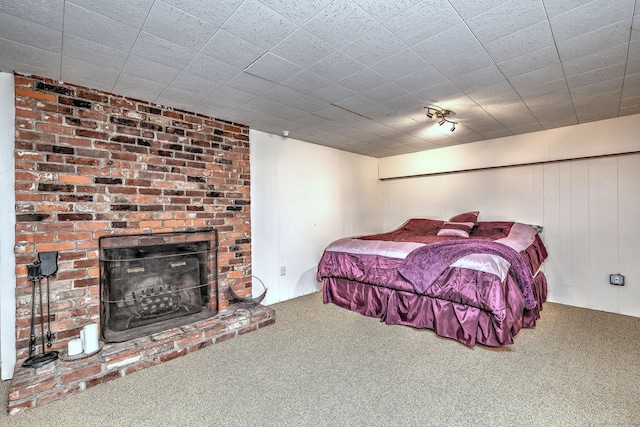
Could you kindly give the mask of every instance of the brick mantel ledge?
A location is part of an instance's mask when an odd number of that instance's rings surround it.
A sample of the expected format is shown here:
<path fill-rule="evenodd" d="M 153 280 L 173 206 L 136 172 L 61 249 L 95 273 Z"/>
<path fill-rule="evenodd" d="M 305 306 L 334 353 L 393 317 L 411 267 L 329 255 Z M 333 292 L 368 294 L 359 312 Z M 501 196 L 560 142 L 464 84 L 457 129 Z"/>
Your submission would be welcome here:
<path fill-rule="evenodd" d="M 89 357 L 72 361 L 57 360 L 37 369 L 16 367 L 9 392 L 8 412 L 12 415 L 59 399 L 94 386 L 176 358 L 245 333 L 251 332 L 275 323 L 275 311 L 270 307 L 259 305 L 249 310 L 238 310 L 236 306 L 229 306 L 221 310 L 215 317 L 126 342 L 106 344 L 99 353 Z"/>

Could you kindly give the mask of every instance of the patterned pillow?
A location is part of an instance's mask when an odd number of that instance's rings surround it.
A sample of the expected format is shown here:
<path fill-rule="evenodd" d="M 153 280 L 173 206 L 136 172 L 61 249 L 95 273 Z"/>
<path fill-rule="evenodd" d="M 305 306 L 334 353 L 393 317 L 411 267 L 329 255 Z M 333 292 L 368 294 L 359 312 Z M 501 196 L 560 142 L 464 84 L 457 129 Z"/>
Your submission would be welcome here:
<path fill-rule="evenodd" d="M 447 236 L 467 238 L 469 237 L 469 233 L 474 226 L 475 226 L 475 222 L 455 222 L 449 221 L 444 223 L 440 230 L 438 231 L 437 236 Z"/>
<path fill-rule="evenodd" d="M 472 211 L 464 213 L 452 217 L 448 220 L 451 222 L 470 222 L 477 223 L 478 218 L 479 214 L 479 211 Z"/>

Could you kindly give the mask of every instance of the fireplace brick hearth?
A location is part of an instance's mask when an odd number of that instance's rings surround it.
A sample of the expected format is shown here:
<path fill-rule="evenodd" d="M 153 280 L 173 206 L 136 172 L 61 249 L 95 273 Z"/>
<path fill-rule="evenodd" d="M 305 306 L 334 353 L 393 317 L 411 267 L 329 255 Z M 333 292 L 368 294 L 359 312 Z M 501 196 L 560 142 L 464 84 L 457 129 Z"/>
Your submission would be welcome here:
<path fill-rule="evenodd" d="M 16 126 L 15 140 L 16 238 L 16 334 L 17 366 L 11 388 L 9 407 L 12 412 L 36 406 L 105 381 L 176 357 L 202 347 L 273 323 L 276 315 L 268 307 L 254 307 L 250 316 L 235 311 L 226 298 L 228 288 L 241 297 L 251 296 L 251 247 L 249 129 L 243 125 L 83 87 L 32 76 L 15 75 Z M 57 361 L 37 369 L 20 367 L 28 356 L 31 318 L 31 284 L 27 276 L 27 266 L 38 259 L 38 252 L 58 251 L 58 271 L 50 278 L 51 304 L 50 320 L 53 346 L 45 350 L 64 350 L 71 339 L 77 338 L 85 325 L 100 322 L 99 238 L 112 235 L 182 232 L 199 228 L 215 229 L 218 234 L 217 283 L 210 286 L 210 301 L 217 301 L 218 314 L 209 319 L 121 343 L 107 344 L 99 354 L 76 362 Z M 38 339 L 35 353 L 42 352 L 42 346 Z"/>

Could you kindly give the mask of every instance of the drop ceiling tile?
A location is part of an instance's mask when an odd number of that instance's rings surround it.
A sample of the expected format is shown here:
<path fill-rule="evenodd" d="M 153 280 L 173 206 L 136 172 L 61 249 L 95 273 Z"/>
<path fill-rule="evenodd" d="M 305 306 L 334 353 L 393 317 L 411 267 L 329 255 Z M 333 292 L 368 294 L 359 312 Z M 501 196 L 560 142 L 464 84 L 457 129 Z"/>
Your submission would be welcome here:
<path fill-rule="evenodd" d="M 597 94 L 616 92 L 619 98 L 621 97 L 623 85 L 623 77 L 600 82 L 589 85 L 585 85 L 573 88 L 571 88 L 571 96 L 574 101 L 585 98 L 588 98 Z"/>
<path fill-rule="evenodd" d="M 100 44 L 104 44 L 115 49 L 127 52 L 132 48 L 140 30 L 105 16 L 74 5 L 68 2 L 65 8 L 64 29 L 65 33 L 90 40 Z"/>
<path fill-rule="evenodd" d="M 568 89 L 562 91 L 556 92 L 538 97 L 534 97 L 528 98 L 523 99 L 529 109 L 533 110 L 536 109 L 544 108 L 548 109 L 552 106 L 564 105 L 568 106 L 572 108 L 572 104 L 571 95 Z"/>
<path fill-rule="evenodd" d="M 296 24 L 260 2 L 256 0 L 246 0 L 241 5 L 233 14 L 224 25 L 225 30 L 251 43 L 264 49 L 269 50 L 287 37 L 287 36 L 298 28 Z"/>
<path fill-rule="evenodd" d="M 394 80 L 423 69 L 430 65 L 411 49 L 405 49 L 371 66 L 372 69 L 387 78 Z"/>
<path fill-rule="evenodd" d="M 112 0 L 108 1 L 96 0 L 69 0 L 67 2 L 73 4 L 108 17 L 115 20 L 136 28 L 141 28 L 143 23 L 149 12 L 154 2 L 153 0 Z"/>
<path fill-rule="evenodd" d="M 578 119 L 579 123 L 584 123 L 593 122 L 597 120 L 601 120 L 612 119 L 618 115 L 618 106 L 616 103 L 612 103 L 605 108 L 603 108 L 596 110 L 592 108 L 587 108 L 583 111 L 577 111 Z"/>
<path fill-rule="evenodd" d="M 262 94 L 264 98 L 286 105 L 288 105 L 294 108 L 299 108 L 293 105 L 296 101 L 307 96 L 303 93 L 294 89 L 281 85 L 276 85 L 270 89 Z"/>
<path fill-rule="evenodd" d="M 341 48 L 380 24 L 356 4 L 348 0 L 335 0 L 319 12 L 303 25 L 303 28 L 335 47 Z"/>
<path fill-rule="evenodd" d="M 28 64 L 16 61 L 0 55 L 0 72 L 4 72 L 9 73 L 17 72 L 23 74 L 31 74 L 41 76 L 50 76 L 51 78 L 58 79 L 60 78 L 60 74 L 52 75 L 51 69 L 38 67 L 32 64 Z M 0 53 L 4 52 L 3 51 L 2 42 L 0 39 Z"/>
<path fill-rule="evenodd" d="M 559 58 L 555 46 L 550 46 L 545 48 L 538 50 L 532 52 L 497 64 L 502 73 L 508 78 L 514 77 L 523 74 L 525 74 L 534 70 L 559 63 Z"/>
<path fill-rule="evenodd" d="M 528 87 L 525 89 L 520 89 L 518 92 L 523 99 L 534 98 L 551 94 L 556 92 L 560 92 L 568 90 L 567 81 L 563 78 L 552 82 L 543 84 L 538 86 Z"/>
<path fill-rule="evenodd" d="M 509 130 L 513 132 L 515 135 L 536 132 L 544 130 L 544 128 L 541 124 L 536 122 L 536 123 L 531 124 L 518 127 L 510 127 Z"/>
<path fill-rule="evenodd" d="M 481 43 L 488 43 L 538 23 L 547 19 L 541 1 L 530 1 L 510 0 L 494 8 L 466 20 L 468 26 Z"/>
<path fill-rule="evenodd" d="M 209 98 L 220 99 L 224 100 L 227 104 L 235 107 L 239 107 L 253 100 L 256 96 L 255 94 L 251 93 L 238 89 L 228 86 L 223 86 L 216 90 L 208 96 Z"/>
<path fill-rule="evenodd" d="M 299 118 L 307 114 L 305 111 L 293 108 L 289 106 L 285 105 L 281 107 L 270 111 L 271 115 L 290 121 L 294 121 Z"/>
<path fill-rule="evenodd" d="M 370 66 L 406 48 L 406 45 L 396 36 L 383 26 L 378 26 L 374 28 L 345 46 L 340 50 L 365 65 Z"/>
<path fill-rule="evenodd" d="M 423 0 L 399 0 L 383 2 L 379 1 L 358 0 L 354 0 L 355 2 L 378 21 L 386 21 L 418 3 Z"/>
<path fill-rule="evenodd" d="M 357 93 L 338 84 L 331 84 L 313 93 L 314 96 L 331 104 L 336 103 L 342 100 L 356 95 Z"/>
<path fill-rule="evenodd" d="M 280 83 L 295 75 L 303 69 L 300 67 L 284 59 L 270 53 L 266 53 L 244 70 L 245 72 L 272 82 Z"/>
<path fill-rule="evenodd" d="M 625 43 L 629 41 L 629 30 L 631 23 L 631 17 L 628 20 L 622 21 L 573 38 L 562 42 L 557 43 L 557 45 L 561 60 L 564 62 L 575 60 L 585 56 L 593 54 L 611 47 Z"/>
<path fill-rule="evenodd" d="M 158 104 L 190 111 L 195 111 L 197 105 L 207 96 L 203 94 L 194 94 L 193 92 L 189 92 L 173 87 L 168 87 L 153 101 Z"/>
<path fill-rule="evenodd" d="M 404 96 L 409 94 L 407 91 L 395 83 L 389 82 L 369 90 L 363 92 L 363 96 L 364 95 L 380 103 L 386 102 L 399 97 Z"/>
<path fill-rule="evenodd" d="M 59 76 L 60 62 L 60 54 L 50 52 L 30 46 L 21 44 L 8 40 L 0 38 L 0 64 L 6 61 L 45 70 L 58 70 L 55 76 L 50 72 L 45 74 L 46 77 L 56 78 Z M 28 70 L 25 68 L 15 70 L 24 72 Z M 3 67 L 4 72 L 8 67 Z"/>
<path fill-rule="evenodd" d="M 208 95 L 222 86 L 221 83 L 216 82 L 193 75 L 184 71 L 181 71 L 171 84 L 171 86 L 182 90 L 194 93 L 201 93 L 205 95 Z"/>
<path fill-rule="evenodd" d="M 200 52 L 206 55 L 217 59 L 239 69 L 244 69 L 264 54 L 266 50 L 248 42 L 222 29 L 216 32 L 216 33 L 203 48 Z"/>
<path fill-rule="evenodd" d="M 238 74 L 240 70 L 223 62 L 203 54 L 199 53 L 193 59 L 184 69 L 184 71 L 202 78 L 212 80 L 221 83 L 225 83 Z"/>
<path fill-rule="evenodd" d="M 401 114 L 408 115 L 416 114 L 417 113 L 422 116 L 424 115 L 424 108 L 425 106 L 423 102 L 412 94 L 408 94 L 382 103 L 397 112 Z"/>
<path fill-rule="evenodd" d="M 587 72 L 596 70 L 614 64 L 625 63 L 628 54 L 630 58 L 634 56 L 629 48 L 629 44 L 625 43 L 588 55 L 570 61 L 566 61 L 562 64 L 566 75 L 570 77 Z M 640 58 L 640 56 L 635 57 Z"/>
<path fill-rule="evenodd" d="M 585 0 L 543 0 L 544 6 L 548 16 L 553 17 L 584 5 L 586 3 Z"/>
<path fill-rule="evenodd" d="M 618 64 L 614 64 L 610 66 L 584 73 L 570 77 L 567 80 L 568 85 L 571 90 L 583 86 L 593 85 L 610 80 L 624 77 L 625 63 L 620 63 Z"/>
<path fill-rule="evenodd" d="M 623 91 L 622 96 L 623 98 L 640 97 L 640 73 L 637 74 L 629 75 L 625 76 Z"/>
<path fill-rule="evenodd" d="M 374 88 L 389 82 L 389 80 L 378 73 L 369 68 L 365 68 L 338 82 L 343 86 L 357 92 L 363 92 Z"/>
<path fill-rule="evenodd" d="M 62 32 L 40 24 L 21 18 L 0 11 L 0 27 L 2 30 L 0 37 L 17 43 L 26 45 L 54 53 L 61 53 L 62 47 Z"/>
<path fill-rule="evenodd" d="M 542 21 L 538 23 L 515 32 L 488 43 L 484 46 L 496 63 L 503 62 L 554 45 L 554 39 L 547 21 Z"/>
<path fill-rule="evenodd" d="M 425 88 L 418 91 L 414 91 L 413 94 L 420 99 L 427 105 L 439 105 L 439 103 L 451 98 L 454 98 L 462 94 L 459 88 L 449 81 L 436 84 Z"/>
<path fill-rule="evenodd" d="M 625 72 L 628 75 L 633 74 L 640 73 L 640 40 L 635 40 L 637 41 L 632 41 L 629 45 L 628 60 Z"/>
<path fill-rule="evenodd" d="M 409 74 L 395 80 L 396 83 L 405 89 L 410 92 L 415 92 L 434 85 L 437 84 L 447 82 L 447 80 L 438 70 L 431 66 L 428 66 L 420 70 Z"/>
<path fill-rule="evenodd" d="M 119 69 L 123 67 L 127 59 L 128 53 L 82 38 L 74 36 L 66 33 L 63 38 L 63 56 L 73 58 L 96 65 Z"/>
<path fill-rule="evenodd" d="M 365 66 L 340 51 L 336 51 L 307 69 L 331 81 L 336 82 L 341 80 L 363 69 Z"/>
<path fill-rule="evenodd" d="M 506 2 L 508 0 L 449 0 L 449 1 L 457 12 L 465 19 L 467 19 L 485 12 L 501 4 Z"/>
<path fill-rule="evenodd" d="M 335 103 L 335 105 L 339 107 L 355 113 L 361 115 L 365 115 L 364 112 L 366 110 L 376 103 L 373 99 L 369 98 L 364 95 L 359 94 L 352 97 L 346 98 Z"/>
<path fill-rule="evenodd" d="M 63 25 L 63 20 L 65 3 L 62 1 L 40 0 L 29 1 L 29 5 L 25 5 L 24 0 L 3 0 L 0 6 L 0 11 L 49 27 L 53 29 L 62 31 Z"/>
<path fill-rule="evenodd" d="M 564 117 L 570 118 L 572 124 L 577 123 L 577 118 L 572 101 L 562 101 L 560 102 L 550 103 L 547 105 L 539 105 L 531 107 L 530 109 L 535 116 L 545 127 L 547 123 L 555 122 Z"/>
<path fill-rule="evenodd" d="M 636 97 L 634 98 L 626 98 L 622 99 L 621 104 L 621 108 L 631 108 L 633 107 L 640 106 L 640 97 Z"/>
<path fill-rule="evenodd" d="M 283 82 L 282 84 L 286 86 L 300 91 L 307 94 L 313 93 L 332 84 L 331 81 L 317 74 L 307 70 L 304 70 Z"/>
<path fill-rule="evenodd" d="M 210 23 L 217 27 L 221 27 L 226 21 L 240 5 L 244 0 L 215 0 L 215 7 L 211 7 L 211 0 L 162 0 L 165 2 L 192 15 Z"/>
<path fill-rule="evenodd" d="M 626 20 L 633 15 L 634 0 L 596 0 L 587 3 L 582 6 L 556 16 L 550 18 L 550 22 L 556 42 L 562 42 L 581 35 L 615 23 L 624 20 Z"/>
<path fill-rule="evenodd" d="M 303 25 L 305 23 L 324 8 L 331 3 L 332 0 L 309 0 L 296 2 L 293 6 L 290 0 L 261 0 L 265 5 L 273 9 L 285 17 L 299 25 Z"/>
<path fill-rule="evenodd" d="M 480 90 L 490 85 L 506 81 L 505 77 L 497 66 L 492 64 L 486 67 L 478 69 L 462 75 L 452 78 L 451 77 L 451 82 L 455 84 L 461 90 L 467 93 L 471 93 Z"/>
<path fill-rule="evenodd" d="M 131 55 L 140 57 L 175 68 L 182 69 L 194 58 L 197 52 L 143 31 L 141 31 L 131 51 Z"/>
<path fill-rule="evenodd" d="M 476 89 L 467 93 L 469 97 L 477 103 L 481 105 L 494 99 L 497 97 L 504 97 L 508 96 L 513 102 L 518 96 L 509 82 L 505 79 L 504 79 L 495 83 L 484 86 L 480 86 Z"/>
<path fill-rule="evenodd" d="M 640 114 L 640 103 L 638 103 L 628 106 L 624 106 L 620 108 L 619 112 L 620 116 L 625 116 L 637 114 Z"/>
<path fill-rule="evenodd" d="M 572 116 L 556 116 L 552 119 L 547 120 L 541 123 L 545 129 L 551 129 L 579 124 L 577 117 L 575 114 Z"/>
<path fill-rule="evenodd" d="M 196 17 L 163 2 L 155 2 L 143 26 L 143 30 L 150 33 L 192 50 L 200 50 L 211 38 L 215 34 L 217 27 Z"/>
<path fill-rule="evenodd" d="M 113 88 L 120 74 L 120 70 L 118 69 L 83 61 L 80 59 L 62 56 L 62 68 L 60 80 L 67 82 L 108 92 L 112 92 Z"/>
<path fill-rule="evenodd" d="M 482 47 L 465 23 L 460 23 L 428 38 L 412 46 L 413 50 L 424 59 L 431 64 L 439 63 L 470 50 Z"/>
<path fill-rule="evenodd" d="M 293 33 L 273 48 L 270 52 L 295 64 L 301 67 L 306 68 L 327 56 L 335 50 L 332 46 L 305 30 L 300 28 Z"/>
<path fill-rule="evenodd" d="M 289 104 L 291 106 L 311 113 L 326 107 L 330 104 L 329 103 L 314 96 L 310 95 L 306 95 Z"/>
<path fill-rule="evenodd" d="M 565 77 L 562 67 L 559 63 L 510 78 L 509 81 L 517 91 L 528 88 L 538 86 L 562 79 Z"/>
<path fill-rule="evenodd" d="M 149 79 L 152 81 L 167 85 L 173 81 L 180 72 L 180 70 L 157 63 L 144 58 L 134 56 L 130 56 L 124 66 L 122 72 L 127 74 Z"/>
<path fill-rule="evenodd" d="M 270 81 L 252 75 L 244 72 L 241 72 L 228 81 L 225 86 L 227 86 L 257 95 L 260 95 L 274 87 L 276 84 Z"/>
<path fill-rule="evenodd" d="M 462 22 L 462 20 L 458 14 L 448 2 L 444 0 L 436 0 L 432 1 L 424 1 L 414 6 L 407 9 L 385 22 L 385 26 L 393 33 L 408 45 L 411 46 Z M 434 10 L 438 10 L 438 18 L 434 20 Z"/>
<path fill-rule="evenodd" d="M 156 82 L 143 77 L 121 73 L 113 89 L 115 93 L 125 96 L 138 99 L 144 99 L 153 101 L 163 92 L 167 85 Z"/>
<path fill-rule="evenodd" d="M 475 70 L 489 66 L 494 64 L 494 62 L 484 49 L 480 48 L 463 53 L 433 66 L 443 74 L 451 78 L 465 74 Z"/>

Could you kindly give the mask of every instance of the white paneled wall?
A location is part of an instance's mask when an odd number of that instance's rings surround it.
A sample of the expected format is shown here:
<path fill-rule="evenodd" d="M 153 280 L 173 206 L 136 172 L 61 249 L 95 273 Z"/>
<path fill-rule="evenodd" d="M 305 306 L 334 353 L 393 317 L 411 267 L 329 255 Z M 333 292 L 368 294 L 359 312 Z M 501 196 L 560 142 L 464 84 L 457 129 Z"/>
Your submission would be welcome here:
<path fill-rule="evenodd" d="M 381 196 L 381 183 L 377 178 L 377 159 L 252 130 L 250 135 L 251 145 L 252 249 L 253 275 L 259 278 L 269 290 L 263 303 L 270 304 L 314 292 L 320 289 L 315 277 L 317 265 L 324 249 L 331 241 L 349 235 L 376 233 L 382 231 Z M 254 280 L 254 293 L 261 293 L 260 283 Z M 281 276 L 281 267 L 285 267 L 287 273 Z"/>
<path fill-rule="evenodd" d="M 640 265 L 638 261 L 640 240 L 640 154 L 636 154 L 526 166 L 521 166 L 416 178 L 385 181 L 383 187 L 384 230 L 395 228 L 410 217 L 423 217 L 443 219 L 467 210 L 480 210 L 480 220 L 515 220 L 544 226 L 543 237 L 550 255 L 544 267 L 549 283 L 549 301 L 640 317 Z M 611 272 L 625 274 L 625 286 L 619 287 L 608 284 Z"/>

